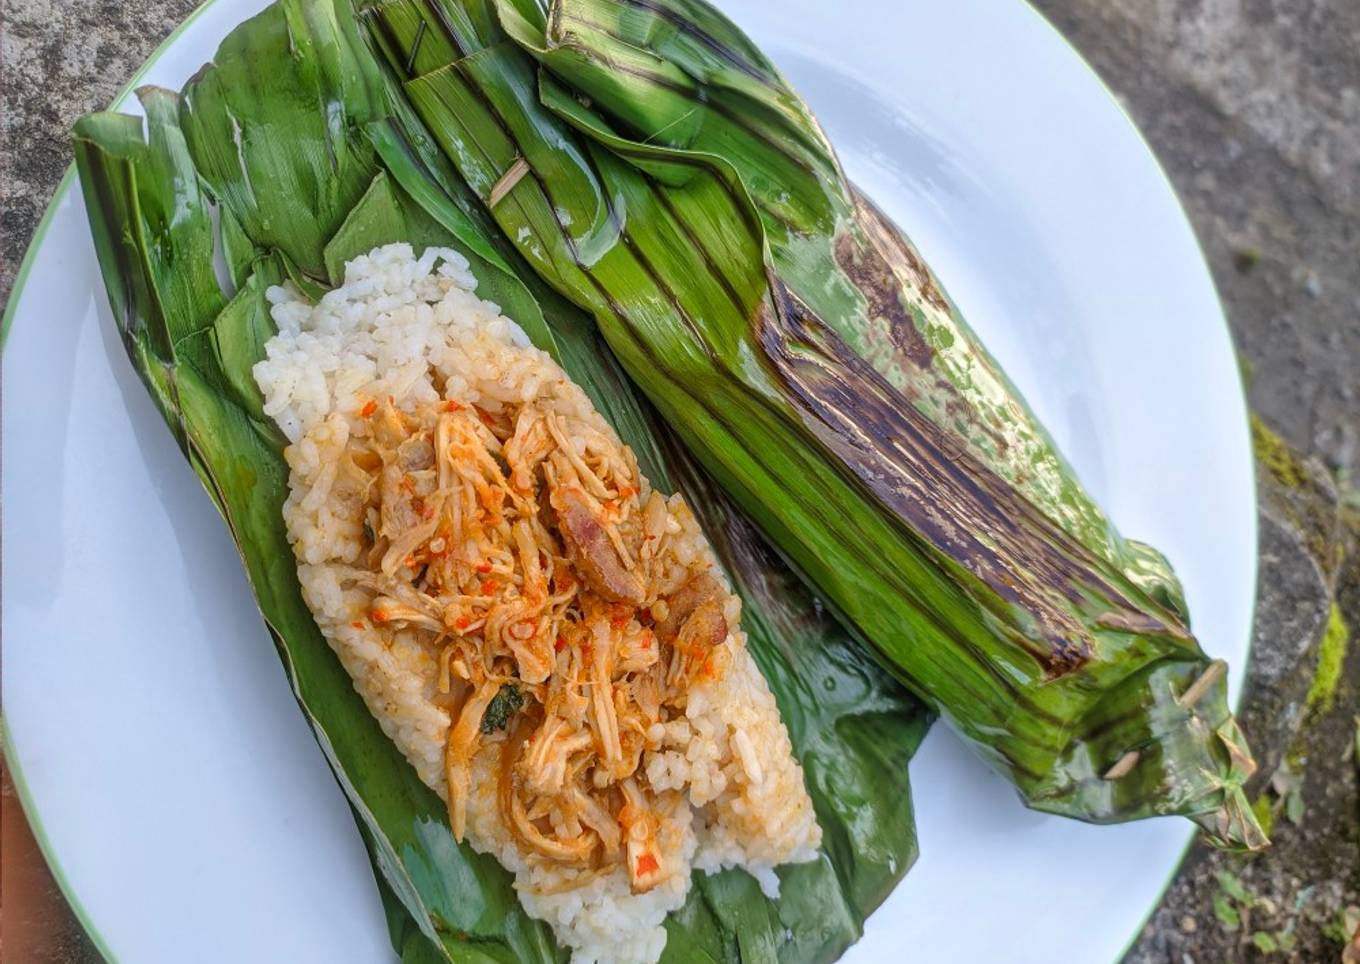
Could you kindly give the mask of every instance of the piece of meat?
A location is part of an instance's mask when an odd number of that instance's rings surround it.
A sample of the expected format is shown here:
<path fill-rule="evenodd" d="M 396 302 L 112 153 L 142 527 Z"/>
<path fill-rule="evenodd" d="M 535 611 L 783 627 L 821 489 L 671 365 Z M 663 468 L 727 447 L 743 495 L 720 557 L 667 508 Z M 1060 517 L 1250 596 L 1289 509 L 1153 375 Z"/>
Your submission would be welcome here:
<path fill-rule="evenodd" d="M 553 491 L 550 498 L 568 556 L 590 587 L 606 600 L 640 606 L 645 600 L 645 589 L 640 575 L 628 569 L 606 532 L 604 523 L 595 516 L 585 494 L 577 488 L 564 486 Z"/>
<path fill-rule="evenodd" d="M 466 825 L 466 811 L 471 782 L 471 762 L 479 744 L 481 721 L 487 707 L 499 690 L 499 684 L 483 683 L 468 699 L 448 732 L 445 751 L 445 764 L 450 821 L 455 840 L 463 842 Z"/>
<path fill-rule="evenodd" d="M 710 574 L 706 572 L 694 577 L 679 590 L 666 599 L 666 617 L 658 621 L 654 626 L 657 637 L 668 643 L 674 643 L 682 629 L 700 606 L 711 599 L 720 599 L 724 594 L 721 584 Z M 727 634 L 724 620 L 722 638 Z M 718 606 L 718 615 L 721 620 L 721 606 Z"/>
<path fill-rule="evenodd" d="M 728 633 L 728 626 L 725 618 L 721 599 L 710 597 L 695 608 L 677 634 L 674 646 L 689 658 L 697 660 L 701 659 L 714 647 L 722 644 Z"/>
<path fill-rule="evenodd" d="M 621 834 L 618 822 L 598 801 L 577 787 L 573 787 L 568 791 L 567 799 L 575 810 L 577 819 L 585 826 L 595 831 L 603 846 L 606 857 L 613 857 L 618 851 L 621 841 Z"/>
<path fill-rule="evenodd" d="M 617 652 L 616 670 L 625 673 L 639 672 L 647 669 L 658 661 L 660 647 L 652 630 L 643 628 L 640 632 L 622 637 Z"/>
<path fill-rule="evenodd" d="M 397 622 L 439 633 L 445 631 L 442 619 L 421 608 L 410 606 L 390 597 L 380 596 L 375 598 L 370 609 L 370 619 L 377 624 Z"/>
<path fill-rule="evenodd" d="M 589 749 L 592 743 L 591 735 L 583 730 L 575 729 L 562 717 L 549 716 L 534 733 L 519 764 L 524 787 L 534 794 L 545 795 L 561 794 L 567 788 L 571 757 Z"/>
<path fill-rule="evenodd" d="M 519 757 L 528 739 L 527 726 L 522 713 L 502 744 L 498 790 L 498 802 L 503 822 L 521 844 L 554 861 L 571 864 L 579 864 L 587 862 L 600 838 L 594 833 L 579 829 L 575 834 L 564 839 L 558 832 L 566 828 L 553 829 L 551 837 L 539 828 L 530 816 L 521 792 L 525 789 L 519 765 Z"/>
<path fill-rule="evenodd" d="M 605 620 L 598 620 L 592 627 L 591 664 L 591 721 L 602 766 L 613 775 L 623 775 L 624 761 L 613 688 L 614 642 L 611 628 Z"/>

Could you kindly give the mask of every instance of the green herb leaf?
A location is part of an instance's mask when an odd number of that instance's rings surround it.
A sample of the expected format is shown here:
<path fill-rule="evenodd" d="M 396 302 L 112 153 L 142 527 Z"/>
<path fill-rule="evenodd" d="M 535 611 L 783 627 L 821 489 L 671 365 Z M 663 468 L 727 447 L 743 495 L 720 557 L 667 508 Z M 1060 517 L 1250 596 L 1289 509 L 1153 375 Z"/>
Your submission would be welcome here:
<path fill-rule="evenodd" d="M 481 724 L 480 729 L 483 734 L 489 734 L 506 729 L 511 717 L 523 707 L 525 699 L 518 687 L 513 684 L 504 684 L 492 699 L 485 712 Z"/>

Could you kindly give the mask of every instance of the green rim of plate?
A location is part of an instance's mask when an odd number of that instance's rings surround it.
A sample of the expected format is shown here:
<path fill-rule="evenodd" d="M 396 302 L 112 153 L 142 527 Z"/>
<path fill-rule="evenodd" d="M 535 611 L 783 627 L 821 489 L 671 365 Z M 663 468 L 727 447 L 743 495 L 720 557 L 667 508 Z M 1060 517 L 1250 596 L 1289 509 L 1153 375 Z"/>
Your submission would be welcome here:
<path fill-rule="evenodd" d="M 9 729 L 0 717 L 0 750 L 4 755 L 11 782 L 33 837 L 64 897 L 87 936 L 104 959 L 111 962 L 116 960 L 103 937 L 95 927 L 93 920 L 77 898 L 74 890 L 55 857 L 55 853 L 38 818 L 37 811 L 18 763 Z"/>
<path fill-rule="evenodd" d="M 0 742 L 20 804 L 40 850 L 69 906 L 101 955 L 109 962 L 117 961 L 66 876 L 45 831 L 21 770 L 10 731 L 0 714 Z M 1169 192 L 1196 242 L 1200 262 L 1219 307 L 1219 318 L 1227 331 L 1230 344 L 1235 344 L 1212 273 L 1179 194 L 1134 120 L 1088 60 L 1041 11 L 1026 0 L 1022 4 L 1073 53 L 1079 62 L 1133 132 Z M 11 288 L 9 299 L 0 322 L 0 352 L 4 347 L 32 266 L 56 211 L 75 181 L 75 166 L 71 162 L 63 174 L 27 248 Z M 120 107 L 144 76 L 197 19 L 220 0 L 205 0 L 165 38 L 114 97 L 110 109 Z M 1151 907 L 1120 953 L 1121 959 L 1131 950 L 1175 880 L 1197 837 L 1191 829 L 1180 855 Z M 1249 624 L 1255 626 L 1259 569 L 1259 555 L 1253 574 Z M 1254 506 L 1259 504 L 1255 473 L 1248 478 Z M 1234 711 L 1240 714 L 1245 687 L 1244 677 Z M 1251 660 L 1255 631 L 1247 639 L 1247 664 Z M 1239 382 L 1243 397 L 1243 409 L 1247 410 L 1245 387 Z"/>

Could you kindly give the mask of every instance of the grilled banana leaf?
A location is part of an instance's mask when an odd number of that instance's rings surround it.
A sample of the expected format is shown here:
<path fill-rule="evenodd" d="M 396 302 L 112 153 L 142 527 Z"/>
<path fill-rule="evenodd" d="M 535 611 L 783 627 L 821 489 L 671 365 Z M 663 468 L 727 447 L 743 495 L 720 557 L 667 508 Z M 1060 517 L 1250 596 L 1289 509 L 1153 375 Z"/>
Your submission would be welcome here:
<path fill-rule="evenodd" d="M 812 114 L 773 66 L 730 22 L 700 0 L 379 0 L 365 11 L 369 35 L 432 138 L 523 257 L 553 287 L 592 315 L 620 362 L 695 456 L 883 663 L 950 721 L 1036 808 L 1101 823 L 1172 813 L 1192 817 L 1220 846 L 1254 848 L 1266 843 L 1240 789 L 1255 764 L 1227 704 L 1225 666 L 1208 658 L 1191 634 L 1179 584 L 1159 553 L 1118 536 L 906 238 L 850 187 Z"/>
<path fill-rule="evenodd" d="M 667 961 L 829 961 L 858 937 L 864 920 L 914 862 L 916 844 L 906 767 L 930 720 L 925 708 L 874 663 L 758 538 L 753 528 L 686 458 L 624 378 L 589 317 L 552 291 L 525 264 L 391 92 L 361 38 L 349 8 L 320 0 L 284 0 L 239 27 L 180 96 L 150 87 L 139 92 L 147 119 L 109 113 L 86 116 L 75 126 L 76 157 L 95 243 L 116 323 L 130 359 L 232 533 L 299 704 L 349 801 L 374 864 L 397 952 L 407 961 L 552 961 L 564 958 L 545 925 L 526 916 L 502 867 L 453 840 L 442 802 L 419 779 L 372 719 L 303 603 L 280 509 L 288 490 L 283 439 L 265 413 L 250 370 L 273 331 L 264 289 L 287 279 L 312 292 L 337 283 L 345 259 L 393 240 L 456 247 L 469 258 L 482 295 L 496 301 L 586 389 L 637 453 L 643 469 L 659 488 L 687 491 L 742 596 L 750 647 L 769 678 L 805 772 L 825 837 L 819 860 L 783 870 L 783 899 L 770 902 L 744 873 L 697 874 L 689 903 L 668 922 Z M 212 262 L 224 259 L 230 282 L 224 291 Z"/>

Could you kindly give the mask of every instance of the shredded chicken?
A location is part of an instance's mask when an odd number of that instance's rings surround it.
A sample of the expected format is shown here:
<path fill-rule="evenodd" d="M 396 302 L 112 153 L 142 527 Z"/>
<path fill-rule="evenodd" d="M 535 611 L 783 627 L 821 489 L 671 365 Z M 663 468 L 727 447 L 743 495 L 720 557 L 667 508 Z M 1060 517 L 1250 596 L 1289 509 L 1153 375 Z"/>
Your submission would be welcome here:
<path fill-rule="evenodd" d="M 352 433 L 340 469 L 347 498 L 364 505 L 365 547 L 345 578 L 373 594 L 367 617 L 379 631 L 416 633 L 438 660 L 437 699 L 450 713 L 445 762 L 450 823 L 459 840 L 465 834 L 474 758 L 486 744 L 499 744 L 497 798 L 504 823 L 534 858 L 593 872 L 624 863 L 634 891 L 647 891 L 685 864 L 677 842 L 659 834 L 664 795 L 651 791 L 641 764 L 645 750 L 658 750 L 667 722 L 682 718 L 691 682 L 722 673 L 725 590 L 711 574 L 663 579 L 658 560 L 675 525 L 667 500 L 642 479 L 631 451 L 590 425 L 533 402 L 492 411 L 447 401 L 412 414 L 381 402 L 367 418 L 368 430 Z"/>

